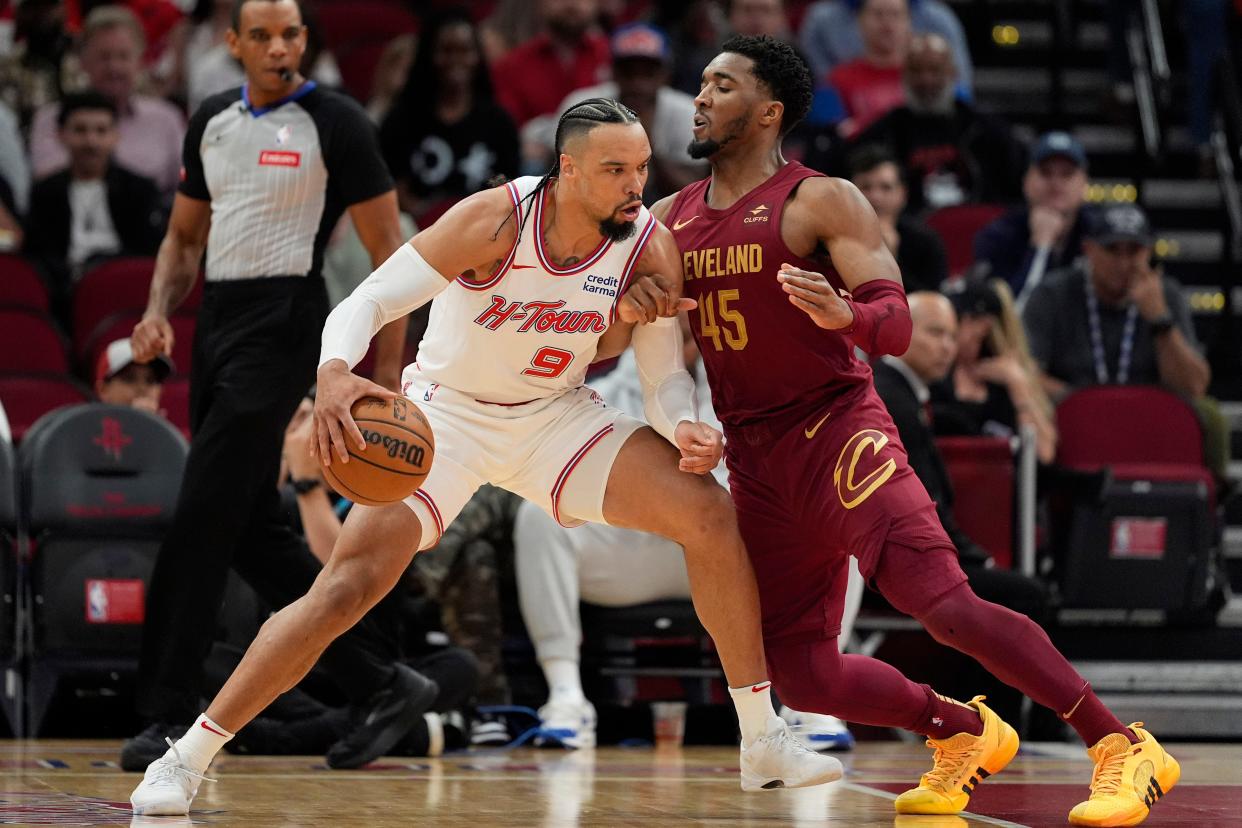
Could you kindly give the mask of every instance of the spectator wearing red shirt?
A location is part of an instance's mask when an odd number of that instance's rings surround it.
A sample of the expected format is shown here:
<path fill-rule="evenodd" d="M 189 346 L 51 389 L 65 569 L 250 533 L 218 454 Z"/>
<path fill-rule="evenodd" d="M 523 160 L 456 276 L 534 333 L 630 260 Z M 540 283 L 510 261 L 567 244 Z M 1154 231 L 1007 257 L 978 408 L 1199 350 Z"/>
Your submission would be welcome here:
<path fill-rule="evenodd" d="M 908 0 L 865 0 L 857 15 L 864 46 L 863 57 L 837 66 L 828 76 L 828 82 L 838 95 L 847 118 L 839 126 L 844 137 L 852 137 L 891 110 L 905 102 L 903 70 L 911 36 Z"/>
<path fill-rule="evenodd" d="M 492 67 L 497 100 L 520 127 L 535 117 L 555 113 L 562 100 L 573 90 L 609 80 L 611 62 L 607 38 L 600 32 L 596 24 L 598 5 L 597 0 L 540 0 L 540 11 L 544 24 L 544 32 L 512 50 Z"/>

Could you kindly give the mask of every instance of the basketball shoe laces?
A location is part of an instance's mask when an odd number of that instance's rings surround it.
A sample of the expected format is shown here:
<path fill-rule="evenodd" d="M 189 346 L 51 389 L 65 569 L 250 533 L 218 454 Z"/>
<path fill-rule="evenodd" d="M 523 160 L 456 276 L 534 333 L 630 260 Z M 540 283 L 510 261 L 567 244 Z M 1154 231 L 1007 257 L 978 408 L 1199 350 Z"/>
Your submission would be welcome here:
<path fill-rule="evenodd" d="M 943 792 L 953 794 L 960 793 L 955 786 L 955 780 L 974 755 L 975 745 L 959 749 L 946 748 L 928 739 L 926 745 L 935 749 L 933 769 L 923 775 L 923 783 L 928 787 L 934 787 Z"/>
<path fill-rule="evenodd" d="M 162 759 L 160 767 L 150 781 L 151 786 L 170 786 L 175 784 L 183 790 L 185 785 L 185 777 L 193 777 L 202 781 L 213 782 L 217 781 L 193 770 L 185 765 L 175 745 L 171 739 L 166 737 L 166 741 L 173 753 L 176 763 Z"/>
<path fill-rule="evenodd" d="M 1130 753 L 1128 749 L 1110 755 L 1097 764 L 1093 771 L 1090 799 L 1105 798 L 1116 795 L 1119 791 L 1122 784 L 1124 765 Z"/>

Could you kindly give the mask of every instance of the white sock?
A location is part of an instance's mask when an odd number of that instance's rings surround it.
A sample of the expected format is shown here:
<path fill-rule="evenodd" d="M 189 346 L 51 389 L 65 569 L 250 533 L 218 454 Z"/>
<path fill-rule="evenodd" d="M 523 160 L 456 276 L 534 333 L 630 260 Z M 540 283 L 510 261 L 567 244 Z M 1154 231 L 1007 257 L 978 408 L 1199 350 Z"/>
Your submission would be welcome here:
<path fill-rule="evenodd" d="M 204 773 L 215 756 L 234 735 L 214 722 L 204 712 L 194 723 L 184 736 L 176 741 L 176 748 L 183 762 L 198 773 Z"/>
<path fill-rule="evenodd" d="M 568 702 L 579 703 L 585 700 L 580 677 L 580 671 L 578 662 L 570 659 L 554 658 L 540 662 L 549 687 L 549 701 Z"/>
<path fill-rule="evenodd" d="M 770 690 L 771 681 L 764 681 L 754 685 L 736 688 L 730 687 L 729 692 L 735 706 L 739 721 L 743 747 L 748 746 L 767 732 L 770 721 L 776 716 L 772 703 Z"/>

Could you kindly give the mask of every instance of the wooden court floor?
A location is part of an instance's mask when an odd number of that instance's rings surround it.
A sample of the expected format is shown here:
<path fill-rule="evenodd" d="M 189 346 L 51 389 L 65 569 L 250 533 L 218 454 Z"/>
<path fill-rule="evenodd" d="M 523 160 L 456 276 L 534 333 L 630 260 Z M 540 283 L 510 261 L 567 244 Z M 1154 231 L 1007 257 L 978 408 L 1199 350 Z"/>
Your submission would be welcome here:
<path fill-rule="evenodd" d="M 1066 745 L 1026 745 L 1009 769 L 980 787 L 967 814 L 960 817 L 896 817 L 890 800 L 926 770 L 929 753 L 919 745 L 864 742 L 853 754 L 844 754 L 846 780 L 814 789 L 743 794 L 738 788 L 737 752 L 721 748 L 608 748 L 578 753 L 528 750 L 463 754 L 437 760 L 385 759 L 359 772 L 330 772 L 315 758 L 222 757 L 211 769 L 218 783 L 205 783 L 190 818 L 132 818 L 126 801 L 138 775 L 121 773 L 116 766 L 116 742 L 0 742 L 0 825 L 183 826 L 386 826 L 538 826 L 542 827 L 699 825 L 704 826 L 901 826 L 905 828 L 964 828 L 968 826 L 1062 826 L 1069 808 L 1085 795 L 1091 767 L 1078 747 Z M 1145 825 L 1203 828 L 1242 826 L 1242 745 L 1169 745 L 1184 769 L 1181 783 L 1155 810 Z"/>

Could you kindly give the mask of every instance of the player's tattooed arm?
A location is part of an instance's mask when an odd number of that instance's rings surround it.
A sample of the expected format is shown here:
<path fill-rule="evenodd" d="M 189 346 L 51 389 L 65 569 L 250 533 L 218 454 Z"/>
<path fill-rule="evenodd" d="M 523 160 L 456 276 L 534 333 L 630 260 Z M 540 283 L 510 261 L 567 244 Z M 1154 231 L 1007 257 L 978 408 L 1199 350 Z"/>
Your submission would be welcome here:
<path fill-rule="evenodd" d="M 661 317 L 673 317 L 682 311 L 696 308 L 697 302 L 682 297 L 684 278 L 680 253 L 670 231 L 658 222 L 636 266 L 628 288 L 618 305 L 618 313 L 621 321 L 632 323 L 650 323 Z"/>
<path fill-rule="evenodd" d="M 409 242 L 436 271 L 450 281 L 461 275 L 469 281 L 486 280 L 507 257 L 517 237 L 516 216 L 507 188 L 500 187 L 476 193 L 457 203 L 435 222 L 415 235 Z"/>

